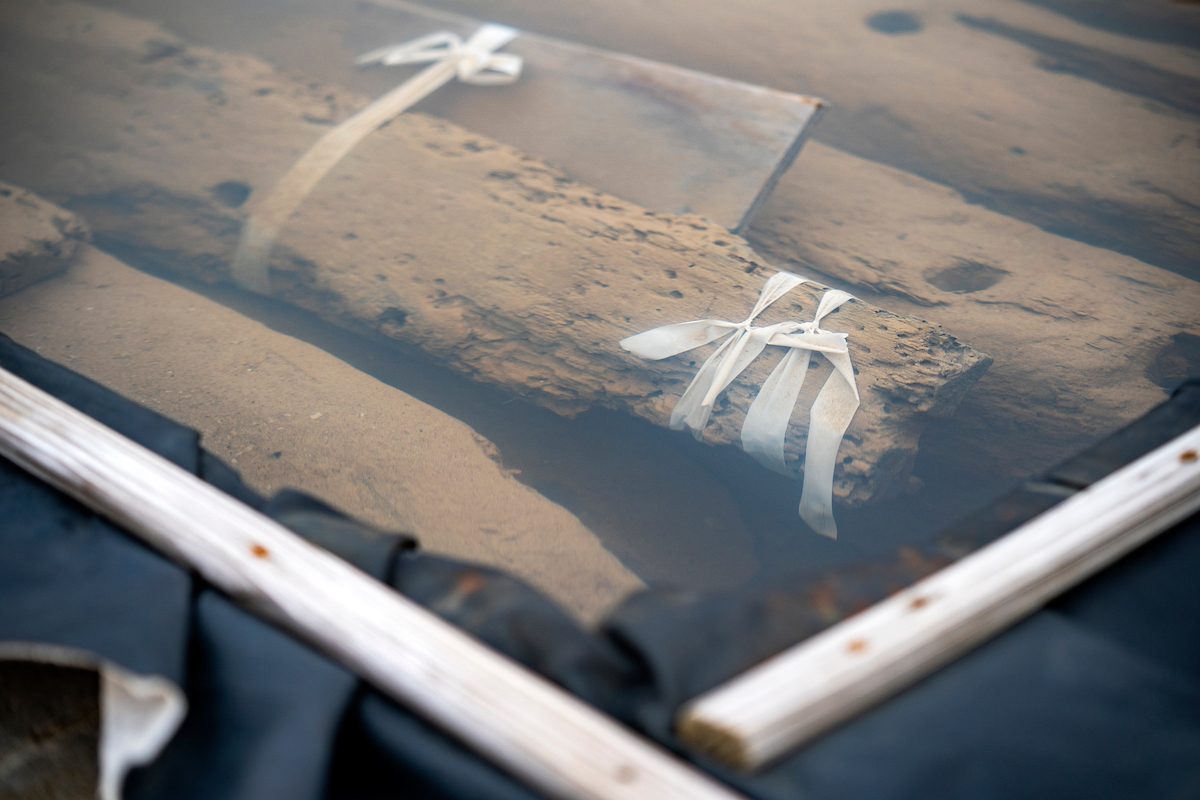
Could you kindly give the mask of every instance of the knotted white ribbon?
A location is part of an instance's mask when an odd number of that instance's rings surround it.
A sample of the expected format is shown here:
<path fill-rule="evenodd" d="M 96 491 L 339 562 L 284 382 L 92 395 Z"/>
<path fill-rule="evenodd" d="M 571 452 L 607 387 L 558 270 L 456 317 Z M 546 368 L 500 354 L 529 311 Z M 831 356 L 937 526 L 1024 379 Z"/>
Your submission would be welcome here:
<path fill-rule="evenodd" d="M 361 66 L 380 64 L 385 66 L 446 61 L 454 65 L 457 78 L 463 82 L 475 85 L 501 85 L 513 83 L 519 78 L 523 64 L 521 57 L 513 54 L 492 52 L 511 41 L 518 33 L 513 29 L 496 25 L 486 25 L 466 41 L 456 34 L 448 32 L 433 33 L 403 44 L 384 47 L 361 55 L 355 62 Z"/>
<path fill-rule="evenodd" d="M 269 292 L 268 260 L 274 243 L 283 227 L 304 199 L 327 173 L 365 137 L 454 78 L 473 85 L 492 86 L 514 83 L 520 75 L 523 63 L 519 55 L 494 53 L 518 35 L 514 29 L 496 25 L 485 25 L 465 41 L 450 32 L 433 33 L 404 44 L 385 47 L 360 56 L 356 63 L 389 65 L 427 63 L 431 65 L 325 134 L 300 158 L 268 193 L 252 201 L 232 265 L 232 273 L 236 282 L 245 288 L 262 293 Z"/>
<path fill-rule="evenodd" d="M 860 402 L 845 333 L 825 331 L 819 326 L 824 318 L 853 297 L 836 289 L 824 293 L 812 322 L 787 321 L 757 328 L 753 323 L 767 308 L 807 279 L 782 271 L 769 278 L 749 316 L 739 324 L 711 318 L 663 326 L 623 339 L 620 346 L 643 358 L 658 360 L 676 355 L 725 337 L 715 351 L 707 358 L 671 413 L 670 426 L 674 429 L 690 428 L 699 439 L 708 421 L 717 397 L 770 345 L 786 347 L 788 351 L 764 383 L 746 415 L 741 434 L 743 449 L 766 467 L 790 475 L 785 463 L 784 446 L 788 425 L 805 379 L 812 353 L 822 353 L 834 366 L 811 407 L 800 515 L 817 533 L 836 539 L 837 531 L 832 509 L 832 486 L 838 448 Z"/>

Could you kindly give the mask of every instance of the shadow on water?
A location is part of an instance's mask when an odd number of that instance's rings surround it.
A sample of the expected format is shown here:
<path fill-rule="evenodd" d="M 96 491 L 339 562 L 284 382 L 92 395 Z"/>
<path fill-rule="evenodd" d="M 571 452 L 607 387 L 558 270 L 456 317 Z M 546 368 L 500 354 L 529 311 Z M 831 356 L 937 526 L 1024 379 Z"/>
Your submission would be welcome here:
<path fill-rule="evenodd" d="M 919 459 L 916 474 L 925 487 L 906 498 L 856 510 L 838 509 L 841 539 L 831 542 L 809 531 L 797 517 L 800 483 L 769 472 L 732 446 L 714 447 L 630 416 L 598 408 L 569 420 L 499 388 L 476 383 L 431 360 L 427 355 L 371 332 L 351 332 L 291 306 L 229 287 L 176 281 L 282 333 L 310 343 L 370 375 L 466 423 L 498 446 L 503 462 L 522 482 L 576 514 L 616 556 L 652 586 L 732 587 L 782 567 L 818 569 L 859 560 L 925 540 L 954 519 L 1002 492 L 1007 486 L 984 476 L 941 469 L 929 459 Z M 101 245 L 132 265 L 153 268 L 138 253 L 102 240 Z"/>

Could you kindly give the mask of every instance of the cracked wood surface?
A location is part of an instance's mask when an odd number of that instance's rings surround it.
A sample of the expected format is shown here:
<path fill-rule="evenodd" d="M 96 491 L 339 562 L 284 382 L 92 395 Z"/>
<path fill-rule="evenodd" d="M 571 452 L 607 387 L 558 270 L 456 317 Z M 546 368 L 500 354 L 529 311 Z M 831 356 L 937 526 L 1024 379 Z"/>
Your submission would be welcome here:
<path fill-rule="evenodd" d="M 820 100 L 522 32 L 502 49 L 525 59 L 521 79 L 499 91 L 452 82 L 412 107 L 509 145 L 559 167 L 570 176 L 654 211 L 697 214 L 731 229 L 739 230 L 792 162 L 823 106 Z M 92 0 L 96 4 L 152 20 L 188 42 L 227 51 L 252 54 L 283 68 L 373 97 L 381 96 L 415 73 L 413 67 L 363 68 L 354 63 L 360 54 L 438 31 L 450 31 L 467 38 L 483 23 L 405 0 L 206 0 L 203 4 L 154 0 Z"/>
<path fill-rule="evenodd" d="M 408 114 L 368 139 L 314 191 L 280 238 L 272 266 L 278 297 L 352 328 L 368 328 L 417 347 L 478 380 L 496 383 L 568 415 L 599 404 L 663 423 L 699 362 L 682 357 L 649 365 L 618 349 L 620 338 L 659 324 L 715 315 L 740 320 L 752 305 L 764 278 L 774 270 L 743 241 L 701 218 L 658 215 L 578 183 L 535 159 L 446 123 Z M 269 187 L 329 124 L 363 105 L 365 97 L 282 73 L 254 58 L 187 46 L 152 24 L 75 3 L 15 7 L 6 13 L 3 83 L 5 159 L 2 172 L 76 211 L 91 223 L 99 243 L 173 274 L 206 281 L 225 280 L 248 194 Z M 852 504 L 903 492 L 923 428 L 931 417 L 949 415 L 990 361 L 934 325 L 856 301 L 830 319 L 828 328 L 848 331 L 864 402 L 842 447 L 836 494 Z M 714 415 L 706 440 L 717 443 L 736 441 L 746 408 L 774 361 L 763 357 L 731 390 Z M 810 318 L 820 289 L 804 286 L 762 318 L 765 323 L 785 317 Z M 806 415 L 798 412 L 790 435 L 792 459 L 801 452 Z"/>

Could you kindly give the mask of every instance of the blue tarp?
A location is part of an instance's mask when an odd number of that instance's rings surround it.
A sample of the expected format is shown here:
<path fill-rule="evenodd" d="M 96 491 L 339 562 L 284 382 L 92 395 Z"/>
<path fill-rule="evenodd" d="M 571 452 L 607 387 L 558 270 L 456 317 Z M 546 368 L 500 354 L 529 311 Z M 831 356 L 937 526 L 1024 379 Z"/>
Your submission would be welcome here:
<path fill-rule="evenodd" d="M 244 800 L 395 797 L 527 798 L 530 791 L 302 643 L 238 607 L 190 573 L 159 557 L 107 522 L 6 461 L 0 460 L 0 640 L 43 641 L 88 650 L 137 672 L 164 675 L 185 689 L 190 711 L 180 731 L 156 762 L 131 774 L 127 797 L 156 798 Z M 764 798 L 1200 798 L 1200 534 L 1194 517 L 950 667 L 755 777 L 704 766 L 750 796 Z M 421 553 L 410 536 L 371 529 L 298 492 L 262 499 L 200 446 L 198 435 L 0 337 L 1 365 L 276 519 L 640 731 L 677 750 L 669 722 L 677 705 L 825 625 L 808 600 L 814 582 L 830 576 L 773 576 L 770 583 L 720 595 L 651 591 L 630 599 L 597 632 L 584 631 L 534 590 L 496 571 Z M 1179 431 L 1200 422 L 1200 387 L 1193 385 L 1136 425 L 962 525 L 982 529 L 1057 501 L 1036 493 L 1038 484 L 1079 489 Z"/>

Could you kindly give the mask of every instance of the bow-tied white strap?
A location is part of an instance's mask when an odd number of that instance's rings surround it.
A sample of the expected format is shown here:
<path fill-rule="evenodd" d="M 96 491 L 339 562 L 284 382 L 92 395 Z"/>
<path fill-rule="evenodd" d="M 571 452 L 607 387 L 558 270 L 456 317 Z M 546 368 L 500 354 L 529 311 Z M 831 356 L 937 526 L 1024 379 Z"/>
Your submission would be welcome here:
<path fill-rule="evenodd" d="M 785 322 L 758 327 L 753 323 L 767 308 L 807 279 L 783 271 L 769 278 L 749 316 L 739 324 L 711 318 L 663 326 L 621 340 L 621 347 L 641 357 L 654 360 L 667 358 L 724 338 L 715 351 L 706 359 L 673 410 L 669 424 L 673 429 L 690 428 L 698 438 L 706 425 L 717 397 L 770 345 L 789 348 L 755 398 L 743 424 L 742 439 L 743 449 L 768 467 L 790 475 L 785 462 L 784 447 L 789 420 L 801 391 L 812 353 L 822 353 L 834 367 L 813 404 L 810 415 L 800 516 L 821 535 L 837 538 L 832 509 L 832 484 L 837 452 L 845 431 L 860 404 L 845 333 L 825 331 L 820 326 L 823 319 L 853 297 L 837 289 L 824 293 L 812 322 Z"/>
<path fill-rule="evenodd" d="M 785 459 L 784 448 L 789 423 L 807 374 L 812 352 L 821 353 L 833 367 L 811 406 L 804 464 L 804 482 L 799 511 L 801 517 L 817 532 L 830 538 L 836 538 L 837 530 L 832 507 L 832 492 L 837 453 L 845 432 L 861 403 L 848 350 L 846 333 L 825 331 L 820 326 L 823 318 L 853 298 L 841 290 L 830 290 L 823 295 L 813 321 L 800 324 L 795 331 L 776 333 L 768 344 L 790 348 L 764 383 L 746 415 L 741 436 L 743 450 L 769 468 L 790 475 Z"/>
<path fill-rule="evenodd" d="M 496 25 L 486 25 L 465 41 L 459 35 L 449 32 L 439 32 L 427 35 L 402 44 L 383 47 L 360 56 L 355 62 L 361 66 L 376 64 L 388 66 L 449 61 L 454 63 L 457 78 L 466 83 L 476 85 L 500 85 L 513 83 L 519 78 L 523 65 L 521 57 L 514 54 L 493 52 L 512 40 L 518 34 L 514 29 Z"/>
<path fill-rule="evenodd" d="M 522 61 L 517 55 L 494 53 L 519 34 L 515 29 L 491 24 L 482 27 L 464 42 L 458 35 L 446 32 L 431 34 L 404 44 L 380 48 L 356 59 L 360 65 L 376 64 L 389 65 L 429 63 L 428 67 L 352 116 L 321 137 L 268 192 L 252 198 L 231 268 L 235 281 L 245 288 L 262 293 L 270 291 L 268 261 L 275 241 L 287 221 L 321 179 L 365 137 L 456 77 L 470 85 L 493 86 L 514 83 L 521 73 Z"/>
<path fill-rule="evenodd" d="M 621 347 L 643 358 L 658 360 L 682 353 L 724 337 L 726 338 L 702 365 L 673 410 L 669 425 L 673 429 L 689 428 L 699 439 L 710 416 L 716 399 L 765 348 L 770 338 L 795 323 L 756 327 L 752 324 L 768 307 L 807 280 L 791 273 L 779 272 L 768 279 L 748 317 L 740 323 L 714 319 L 698 320 L 663 326 L 626 338 L 620 342 Z"/>

